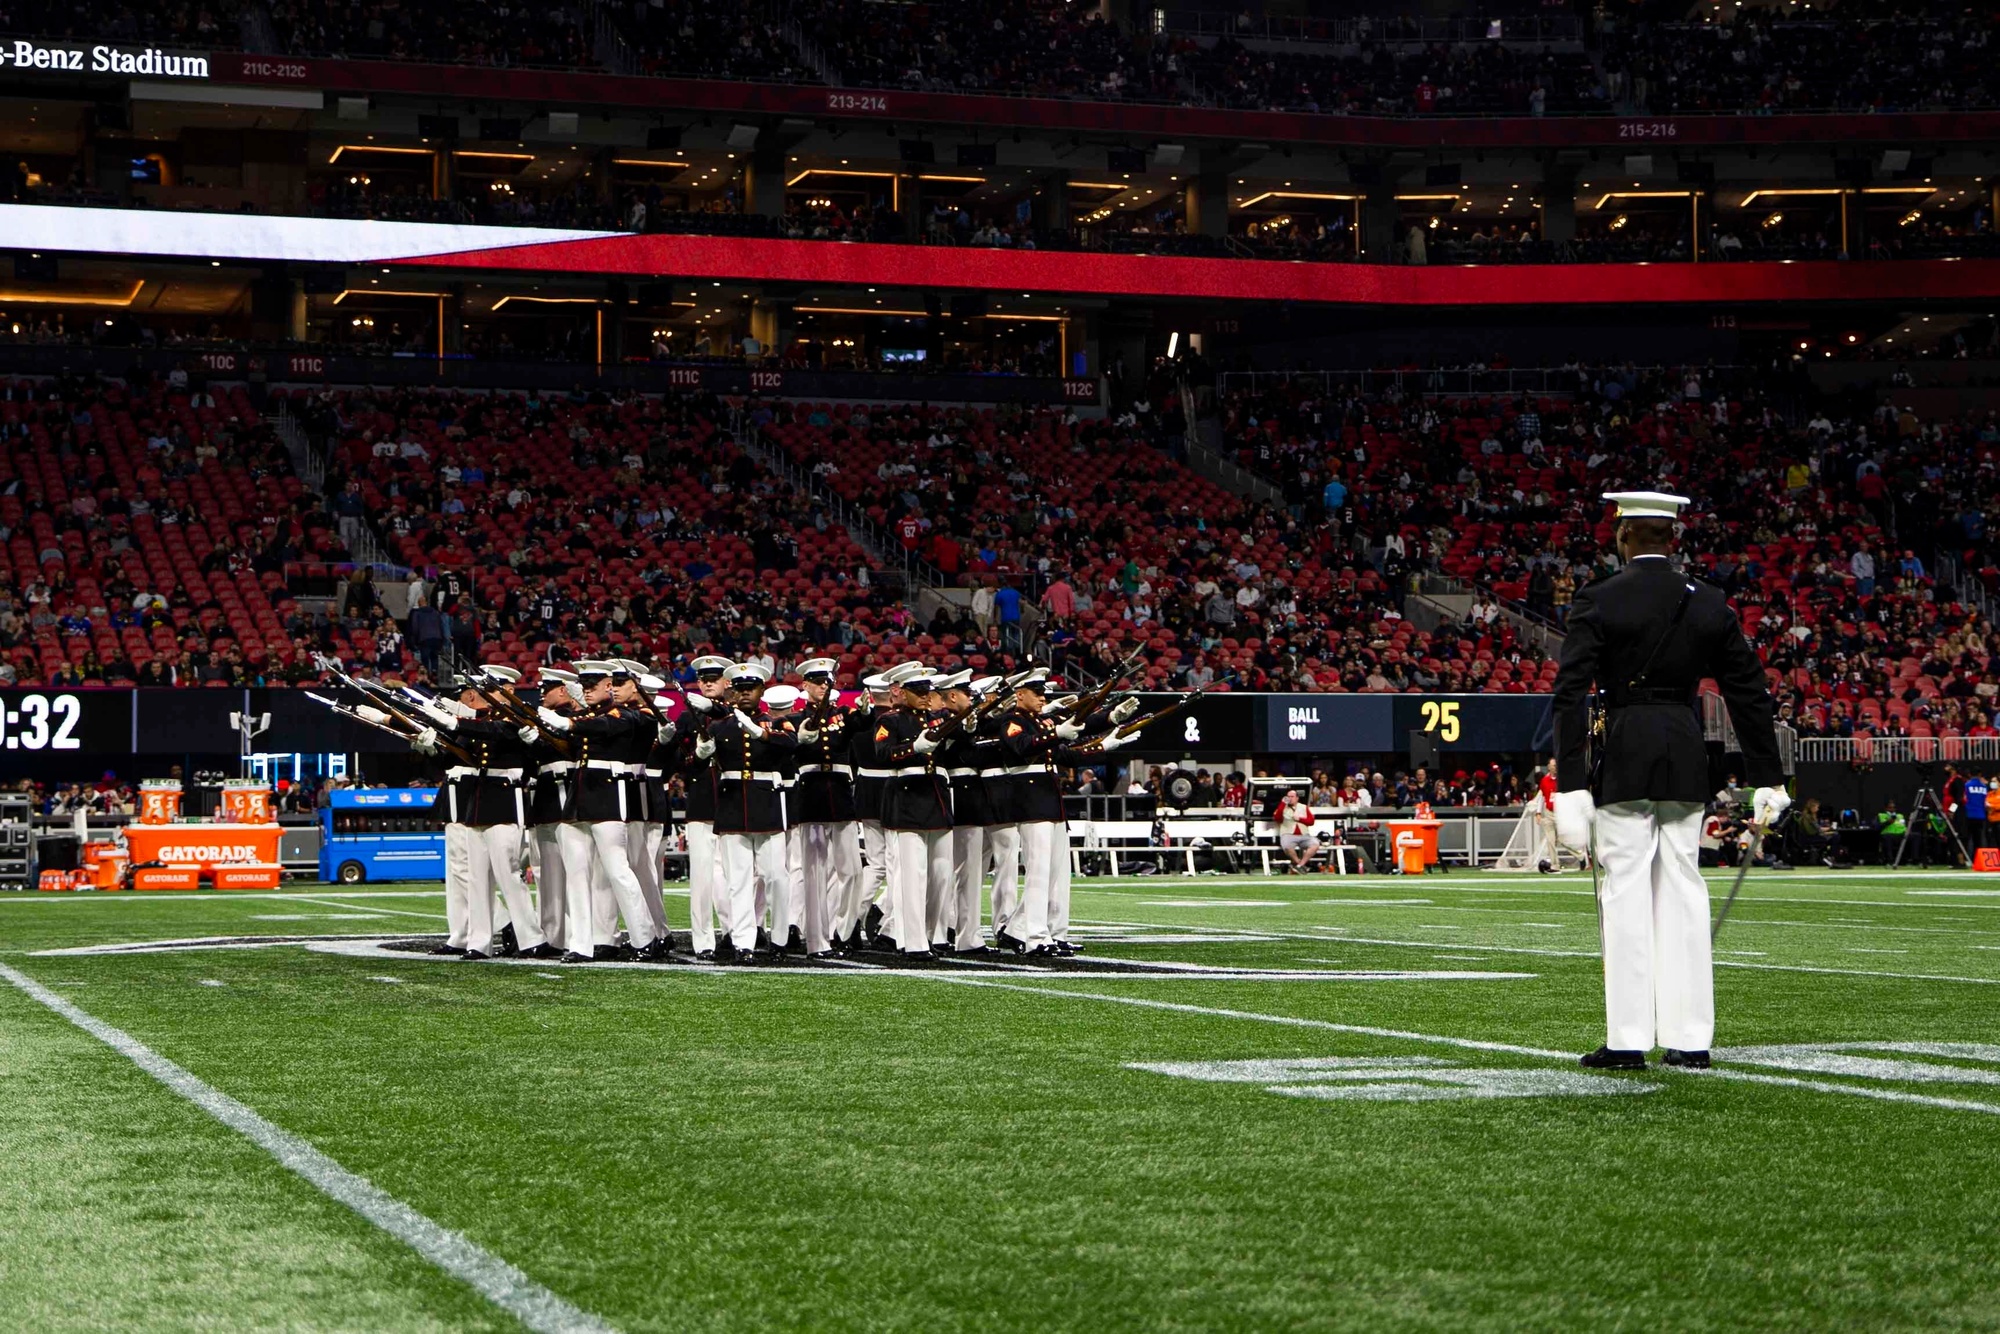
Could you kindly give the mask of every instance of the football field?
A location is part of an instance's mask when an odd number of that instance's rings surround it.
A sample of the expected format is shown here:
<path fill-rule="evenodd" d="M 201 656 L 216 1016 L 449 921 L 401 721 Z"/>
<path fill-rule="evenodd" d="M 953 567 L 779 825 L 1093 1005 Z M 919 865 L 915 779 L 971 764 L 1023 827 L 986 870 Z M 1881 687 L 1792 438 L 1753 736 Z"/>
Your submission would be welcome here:
<path fill-rule="evenodd" d="M 1079 959 L 1035 969 L 1007 958 L 953 966 L 469 963 L 412 952 L 408 942 L 444 931 L 436 884 L 218 895 L 17 895 L 0 898 L 0 1327 L 20 1329 L 1203 1329 L 2000 1327 L 2000 876 L 1754 871 L 1719 941 L 1717 1069 L 1587 1074 L 1574 1058 L 1604 1040 L 1596 920 L 1588 876 L 1121 878 L 1076 883 Z"/>

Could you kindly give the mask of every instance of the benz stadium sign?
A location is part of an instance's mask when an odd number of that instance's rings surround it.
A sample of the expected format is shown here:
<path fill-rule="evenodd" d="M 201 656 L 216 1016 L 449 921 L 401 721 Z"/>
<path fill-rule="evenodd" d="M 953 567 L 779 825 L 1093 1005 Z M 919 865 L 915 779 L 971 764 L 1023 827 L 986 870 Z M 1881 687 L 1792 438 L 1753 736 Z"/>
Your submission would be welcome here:
<path fill-rule="evenodd" d="M 45 45 L 19 38 L 9 43 L 0 43 L 0 68 L 10 67 L 20 71 L 44 70 L 49 71 L 198 79 L 210 78 L 210 61 L 207 55 L 169 53 L 156 48 L 135 49 L 101 44 L 85 47 L 53 44 Z"/>

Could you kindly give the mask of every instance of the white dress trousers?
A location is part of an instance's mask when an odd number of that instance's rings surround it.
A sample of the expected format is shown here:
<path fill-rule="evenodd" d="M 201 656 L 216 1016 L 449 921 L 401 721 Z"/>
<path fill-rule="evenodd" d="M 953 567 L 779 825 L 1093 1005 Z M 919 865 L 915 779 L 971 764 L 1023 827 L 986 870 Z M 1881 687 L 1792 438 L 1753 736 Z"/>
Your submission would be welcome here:
<path fill-rule="evenodd" d="M 1601 914 L 1607 1021 L 1606 1046 L 1619 1051 L 1649 1051 L 1655 1044 L 1684 1051 L 1707 1051 L 1714 1040 L 1714 1012 L 1709 897 L 1697 863 L 1702 807 L 1698 804 L 1642 800 L 1609 804 L 1596 810 L 1596 852 L 1602 867 Z"/>

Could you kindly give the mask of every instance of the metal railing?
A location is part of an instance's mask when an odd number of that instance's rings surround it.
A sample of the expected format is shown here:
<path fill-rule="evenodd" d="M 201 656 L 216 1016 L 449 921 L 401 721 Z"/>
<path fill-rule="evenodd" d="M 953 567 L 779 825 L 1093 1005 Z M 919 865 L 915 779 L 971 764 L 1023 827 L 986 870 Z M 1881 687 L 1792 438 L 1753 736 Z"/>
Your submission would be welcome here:
<path fill-rule="evenodd" d="M 1959 601 L 1977 610 L 1985 618 L 1991 622 L 2000 607 L 1976 574 L 1966 569 L 1963 562 L 1952 552 L 1940 550 L 1936 554 L 1934 564 L 1938 579 L 1950 586 Z"/>
<path fill-rule="evenodd" d="M 2000 737 L 1886 737 L 1799 737 L 1795 744 L 1798 761 L 1805 763 L 1892 764 L 1896 763 L 1981 762 L 2000 761 Z"/>
<path fill-rule="evenodd" d="M 1442 593 L 1477 597 L 1483 595 L 1492 599 L 1515 629 L 1519 641 L 1549 657 L 1559 656 L 1563 640 L 1563 630 L 1556 622 L 1520 601 L 1501 596 L 1493 585 L 1484 581 L 1468 580 L 1426 569 L 1420 576 L 1421 587 L 1414 591 L 1417 595 Z"/>
<path fill-rule="evenodd" d="M 730 410 L 730 434 L 743 451 L 798 492 L 813 496 L 881 566 L 870 571 L 872 576 L 888 575 L 903 582 L 903 599 L 914 614 L 917 591 L 922 587 L 949 588 L 953 582 L 935 566 L 903 548 L 899 540 L 873 520 L 861 507 L 848 501 L 792 457 L 786 450 L 764 438 L 761 429 L 749 428 L 741 407 Z"/>

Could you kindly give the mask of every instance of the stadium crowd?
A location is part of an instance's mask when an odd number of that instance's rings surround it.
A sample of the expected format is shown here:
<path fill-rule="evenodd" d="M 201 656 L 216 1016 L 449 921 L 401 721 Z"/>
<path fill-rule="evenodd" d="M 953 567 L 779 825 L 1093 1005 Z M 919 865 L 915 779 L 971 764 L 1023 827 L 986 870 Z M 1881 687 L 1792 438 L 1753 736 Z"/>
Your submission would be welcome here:
<path fill-rule="evenodd" d="M 1927 421 L 1889 406 L 1847 415 L 1816 405 L 1787 419 L 1765 383 L 1707 369 L 1580 368 L 1576 395 L 1538 399 L 1439 399 L 1344 392 L 1310 379 L 1224 396 L 1223 444 L 1236 460 L 1283 486 L 1290 513 L 1350 532 L 1391 567 L 1412 566 L 1484 591 L 1467 614 L 1474 626 L 1500 623 L 1502 602 L 1559 627 L 1577 586 L 1605 570 L 1607 529 L 1597 494 L 1644 480 L 1697 498 L 1684 546 L 1694 566 L 1733 596 L 1778 692 L 1783 717 L 1805 735 L 1991 736 L 2000 679 L 2000 637 L 1979 611 L 1937 584 L 1927 553 L 1955 556 L 1990 588 L 1999 576 L 1984 519 L 2000 493 L 2000 420 Z"/>
<path fill-rule="evenodd" d="M 1329 113 L 1409 116 L 1746 113 L 1984 109 L 2000 104 L 2000 87 L 1988 58 L 1996 20 L 1991 10 L 1920 1 L 1806 13 L 1740 5 L 1727 20 L 1657 22 L 1599 11 L 1574 42 L 1420 41 L 1392 19 L 1348 27 L 1343 41 L 1259 42 L 1138 25 L 1128 31 L 1063 0 L 1014 0 L 979 6 L 887 3 L 883 0 L 798 0 L 755 7 L 714 0 L 610 0 L 596 10 L 617 35 L 621 69 L 653 75 L 1119 100 Z M 510 0 L 491 6 L 396 6 L 373 0 L 221 0 L 158 7 L 54 5 L 42 0 L 0 3 L 0 31 L 64 38 L 161 41 L 196 47 L 236 47 L 267 18 L 280 50 L 289 54 L 491 65 L 593 66 L 600 56 L 575 7 Z"/>
<path fill-rule="evenodd" d="M 1096 678 L 1143 645 L 1145 685 L 1296 690 L 1545 690 L 1554 672 L 1534 625 L 1560 626 L 1576 588 L 1606 568 L 1601 492 L 1640 478 L 1696 495 L 1689 559 L 1736 599 L 1789 720 L 1803 735 L 1996 736 L 2000 635 L 1935 576 L 1938 551 L 2000 586 L 1985 517 L 2000 496 L 2000 421 L 1923 419 L 1889 407 L 1844 411 L 1786 398 L 1762 377 L 1697 368 L 1576 367 L 1576 393 L 1508 399 L 1355 391 L 1302 375 L 1223 393 L 1216 406 L 1224 451 L 1280 488 L 1281 504 L 1256 503 L 1201 478 L 1175 457 L 1186 412 L 1170 379 L 1102 421 L 1064 410 L 844 405 L 712 398 L 379 391 L 297 391 L 284 408 L 328 465 L 323 495 L 305 489 L 273 425 L 238 386 L 218 394 L 182 373 L 124 384 L 78 378 L 0 383 L 1 680 L 25 684 L 297 684 L 318 680 L 317 652 L 375 671 L 433 673 L 448 656 L 531 665 L 572 653 L 620 653 L 677 666 L 704 650 L 784 666 L 827 649 L 848 681 L 908 654 L 996 671 L 1041 654 L 1072 674 Z M 1464 613 L 1411 619 L 1407 592 L 1472 591 Z M 354 566 L 349 544 L 366 530 L 397 573 Z M 908 599 L 907 569 L 952 592 Z"/>

